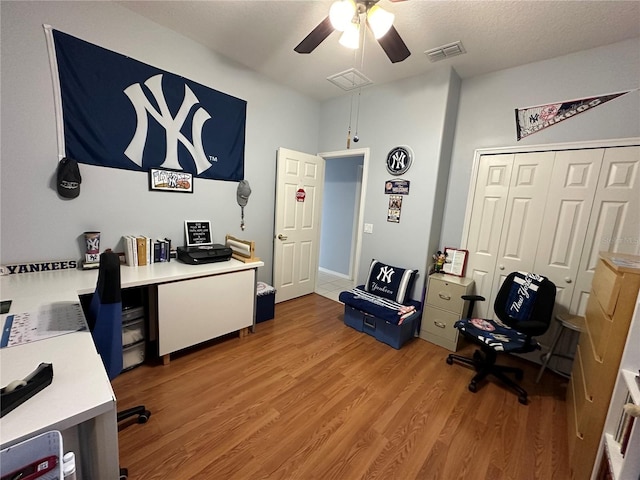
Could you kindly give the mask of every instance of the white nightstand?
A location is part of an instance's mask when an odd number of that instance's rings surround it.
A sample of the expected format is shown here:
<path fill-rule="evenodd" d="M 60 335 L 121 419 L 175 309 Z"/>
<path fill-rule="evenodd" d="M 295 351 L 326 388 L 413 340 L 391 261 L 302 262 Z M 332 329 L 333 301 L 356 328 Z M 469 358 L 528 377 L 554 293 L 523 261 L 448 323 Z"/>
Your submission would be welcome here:
<path fill-rule="evenodd" d="M 474 282 L 472 279 L 439 273 L 435 273 L 429 276 L 426 299 L 423 311 L 421 327 L 419 336 L 423 339 L 452 351 L 457 351 L 459 339 L 457 329 L 453 327 L 455 322 L 466 315 L 469 302 L 463 300 L 461 296 L 472 294 Z"/>

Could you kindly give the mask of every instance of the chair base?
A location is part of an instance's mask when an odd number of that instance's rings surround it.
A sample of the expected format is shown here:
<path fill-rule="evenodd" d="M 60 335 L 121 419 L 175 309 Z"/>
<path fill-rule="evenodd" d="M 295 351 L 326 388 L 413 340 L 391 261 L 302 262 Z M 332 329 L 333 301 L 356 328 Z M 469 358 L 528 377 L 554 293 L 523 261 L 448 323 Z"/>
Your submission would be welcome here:
<path fill-rule="evenodd" d="M 151 415 L 150 411 L 146 409 L 144 405 L 140 405 L 135 407 L 130 408 L 117 413 L 117 421 L 120 422 L 126 419 L 133 417 L 137 415 L 137 423 L 141 424 L 146 423 Z"/>
<path fill-rule="evenodd" d="M 473 367 L 477 373 L 471 380 L 468 386 L 469 391 L 475 393 L 478 389 L 478 384 L 488 376 L 493 376 L 512 389 L 517 393 L 519 402 L 525 405 L 527 404 L 528 396 L 527 392 L 521 386 L 505 374 L 508 373 L 514 374 L 517 380 L 522 380 L 524 375 L 523 370 L 516 367 L 495 364 L 497 355 L 494 350 L 476 350 L 471 358 L 453 354 L 449 354 L 446 360 L 447 364 L 452 365 L 455 361 Z"/>

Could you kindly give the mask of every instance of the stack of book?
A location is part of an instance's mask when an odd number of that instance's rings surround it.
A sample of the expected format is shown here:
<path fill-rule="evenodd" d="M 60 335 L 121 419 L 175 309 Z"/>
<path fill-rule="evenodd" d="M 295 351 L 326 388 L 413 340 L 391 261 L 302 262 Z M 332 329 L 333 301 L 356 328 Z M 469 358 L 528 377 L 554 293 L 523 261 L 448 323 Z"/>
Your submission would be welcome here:
<path fill-rule="evenodd" d="M 614 437 L 615 441 L 620 444 L 620 453 L 624 458 L 635 419 L 635 417 L 630 412 L 633 406 L 631 396 L 629 392 L 627 393 L 624 406 L 618 422 Z"/>
<path fill-rule="evenodd" d="M 166 238 L 152 239 L 149 237 L 141 235 L 124 235 L 123 242 L 126 266 L 143 266 L 159 262 L 170 262 L 171 240 Z"/>

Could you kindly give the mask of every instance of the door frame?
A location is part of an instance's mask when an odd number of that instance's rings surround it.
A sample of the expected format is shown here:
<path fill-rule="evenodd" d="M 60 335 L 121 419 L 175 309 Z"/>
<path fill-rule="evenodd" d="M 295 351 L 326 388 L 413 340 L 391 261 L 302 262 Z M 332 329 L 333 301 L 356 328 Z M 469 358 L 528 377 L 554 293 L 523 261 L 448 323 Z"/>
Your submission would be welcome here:
<path fill-rule="evenodd" d="M 363 156 L 362 175 L 360 186 L 360 199 L 356 219 L 356 226 L 355 246 L 353 253 L 352 265 L 350 267 L 352 280 L 356 281 L 359 270 L 362 245 L 362 239 L 364 224 L 364 214 L 366 199 L 366 192 L 368 180 L 370 153 L 370 149 L 367 147 L 363 148 L 318 153 L 317 155 L 326 160 L 333 160 L 348 157 Z M 322 229 L 322 217 L 321 219 L 320 229 Z M 319 263 L 319 247 L 317 254 Z"/>
<path fill-rule="evenodd" d="M 479 166 L 481 157 L 488 155 L 525 153 L 558 150 L 577 150 L 595 148 L 622 147 L 623 146 L 636 146 L 640 145 L 640 137 L 634 137 L 623 139 L 611 139 L 547 144 L 514 146 L 476 149 L 474 152 L 474 156 L 465 213 L 461 242 L 462 248 L 466 248 L 468 243 L 469 227 L 475 194 Z"/>

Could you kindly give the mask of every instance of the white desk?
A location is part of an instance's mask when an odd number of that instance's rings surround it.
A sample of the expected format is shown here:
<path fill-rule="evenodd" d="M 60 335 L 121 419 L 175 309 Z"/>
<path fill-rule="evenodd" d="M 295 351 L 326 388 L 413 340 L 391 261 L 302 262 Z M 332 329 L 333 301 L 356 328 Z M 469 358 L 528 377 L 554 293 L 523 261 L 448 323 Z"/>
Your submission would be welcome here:
<path fill-rule="evenodd" d="M 53 383 L 0 420 L 0 447 L 4 448 L 39 433 L 54 429 L 63 431 L 77 426 L 80 444 L 87 447 L 78 455 L 85 478 L 105 480 L 118 478 L 118 452 L 116 399 L 100 358 L 96 351 L 90 332 L 77 332 L 18 346 L 0 349 L 0 385 L 4 386 L 13 380 L 23 378 L 43 362 L 53 363 Z M 172 292 L 174 285 L 180 288 L 193 280 L 208 282 L 210 277 L 217 277 L 217 282 L 244 290 L 253 283 L 251 290 L 253 308 L 246 310 L 236 323 L 225 328 L 234 328 L 238 325 L 249 326 L 255 323 L 255 287 L 256 271 L 264 262 L 243 263 L 233 259 L 226 262 L 192 266 L 175 261 L 140 267 L 121 266 L 121 288 L 128 288 L 160 285 Z M 97 271 L 59 270 L 41 273 L 19 274 L 0 277 L 0 296 L 2 300 L 12 300 L 10 314 L 32 311 L 41 306 L 59 302 L 77 302 L 79 295 L 93 293 L 97 280 Z M 201 297 L 188 295 L 180 301 L 197 311 Z M 225 275 L 241 271 L 242 283 L 220 281 Z M 172 321 L 171 313 L 160 310 L 157 316 L 168 325 Z M 228 303 L 228 291 L 218 296 Z M 174 322 L 185 322 L 184 316 L 173 318 Z M 210 294 L 206 300 L 208 309 L 212 308 Z M 209 310 L 209 317 L 215 317 L 216 310 Z M 245 300 L 249 298 L 245 290 L 240 296 Z M 228 331 L 224 330 L 213 333 L 220 336 Z M 191 341 L 209 340 L 196 338 Z"/>
<path fill-rule="evenodd" d="M 116 479 L 119 473 L 116 410 L 116 399 L 100 357 L 97 353 L 90 333 L 86 331 L 68 334 L 22 345 L 0 349 L 0 383 L 3 387 L 13 380 L 24 378 L 42 362 L 53 363 L 53 381 L 49 386 L 0 419 L 0 447 L 5 448 L 37 434 L 52 430 L 63 431 L 79 427 L 77 434 L 80 444 L 87 447 L 83 452 L 76 452 L 84 478 Z"/>

